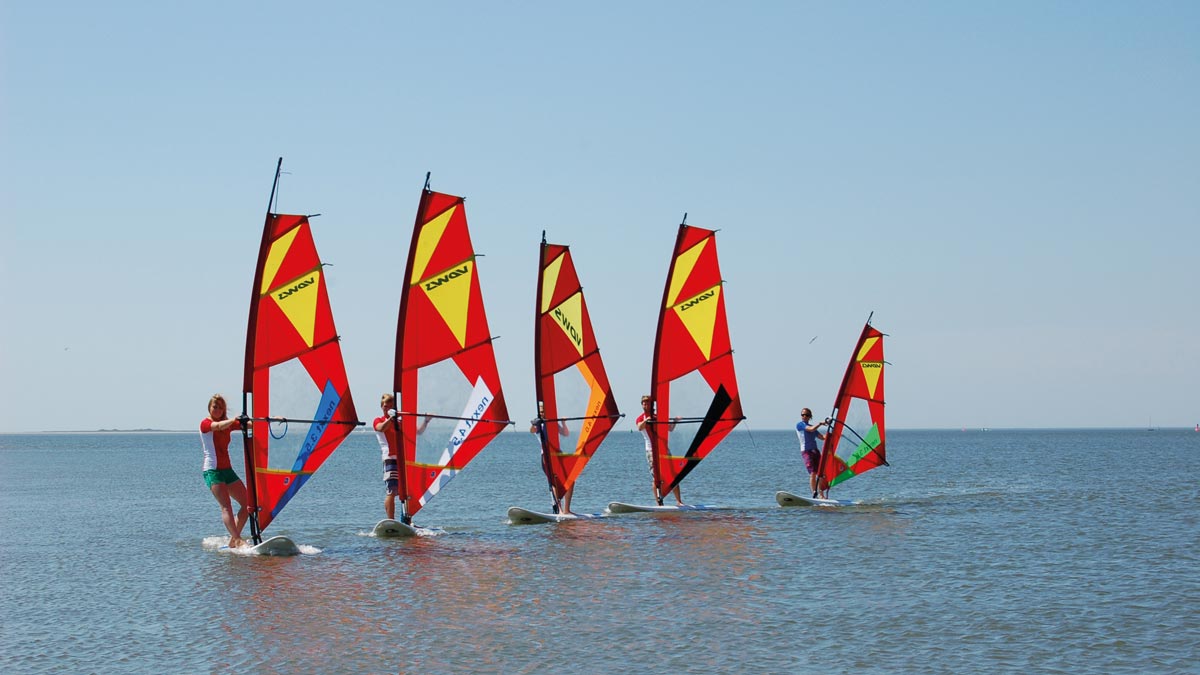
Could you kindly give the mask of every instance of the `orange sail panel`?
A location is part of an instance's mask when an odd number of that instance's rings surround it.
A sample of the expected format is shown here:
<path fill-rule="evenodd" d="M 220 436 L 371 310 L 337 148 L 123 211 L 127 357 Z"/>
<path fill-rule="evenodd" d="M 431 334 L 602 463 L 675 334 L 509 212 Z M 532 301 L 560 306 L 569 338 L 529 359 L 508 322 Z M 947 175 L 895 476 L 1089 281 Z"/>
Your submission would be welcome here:
<path fill-rule="evenodd" d="M 854 349 L 836 399 L 831 417 L 833 422 L 823 447 L 819 473 L 830 487 L 881 465 L 886 465 L 884 411 L 884 334 L 872 327 L 868 320 Z"/>
<path fill-rule="evenodd" d="M 244 402 L 250 401 L 254 428 L 247 442 L 253 449 L 247 453 L 247 475 L 251 493 L 252 533 L 255 537 L 273 521 L 288 502 L 354 428 L 357 417 L 348 386 L 346 372 L 330 306 L 322 262 L 317 255 L 308 216 L 267 213 L 252 295 L 247 339 Z"/>
<path fill-rule="evenodd" d="M 535 330 L 535 381 L 539 414 L 533 425 L 541 441 L 545 469 L 556 501 L 570 488 L 620 416 L 600 354 L 580 282 L 568 246 L 547 243 L 541 242 Z"/>
<path fill-rule="evenodd" d="M 406 520 L 411 518 L 484 448 L 509 422 L 485 311 L 477 266 L 462 198 L 431 191 L 426 187 L 420 200 L 405 273 L 396 344 L 394 386 L 400 405 L 400 435 L 403 457 L 400 495 Z"/>
<path fill-rule="evenodd" d="M 653 451 L 653 465 L 655 487 L 659 500 L 668 493 L 744 419 L 736 378 L 714 231 L 681 224 L 679 230 L 663 296 L 655 347 L 651 391 L 656 407 L 650 434 Z"/>

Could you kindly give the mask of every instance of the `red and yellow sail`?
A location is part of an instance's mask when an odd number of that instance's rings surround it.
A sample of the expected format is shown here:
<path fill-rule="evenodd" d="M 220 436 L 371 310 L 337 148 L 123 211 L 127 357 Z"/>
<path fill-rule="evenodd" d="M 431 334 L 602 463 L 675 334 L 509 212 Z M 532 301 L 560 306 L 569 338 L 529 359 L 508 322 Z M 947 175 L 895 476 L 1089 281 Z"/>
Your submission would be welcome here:
<path fill-rule="evenodd" d="M 464 200 L 460 197 L 434 192 L 425 187 L 420 201 L 405 272 L 396 343 L 394 386 L 400 407 L 400 435 L 403 457 L 400 494 L 405 518 L 409 519 L 429 501 L 509 423 L 481 291 L 477 263 L 468 228 Z"/>
<path fill-rule="evenodd" d="M 651 432 L 655 489 L 659 499 L 674 488 L 744 418 L 736 379 L 726 311 L 726 301 L 719 265 L 714 231 L 680 224 L 663 296 L 654 354 L 651 394 L 656 406 Z"/>
<path fill-rule="evenodd" d="M 243 393 L 243 411 L 249 402 L 249 415 L 254 421 L 253 431 L 247 436 L 247 482 L 251 493 L 252 533 L 255 537 L 270 524 L 299 489 L 354 428 L 357 421 L 332 313 L 322 263 L 317 254 L 308 216 L 267 213 L 250 305 Z"/>
<path fill-rule="evenodd" d="M 539 415 L 534 425 L 542 444 L 544 467 L 556 501 L 570 488 L 620 416 L 600 354 L 582 288 L 568 246 L 548 244 L 543 237 L 540 252 L 535 331 L 535 382 Z"/>
<path fill-rule="evenodd" d="M 832 486 L 882 465 L 886 465 L 884 411 L 884 334 L 872 327 L 868 319 L 854 349 L 836 399 L 831 417 L 833 421 L 822 451 L 819 473 L 828 484 Z"/>

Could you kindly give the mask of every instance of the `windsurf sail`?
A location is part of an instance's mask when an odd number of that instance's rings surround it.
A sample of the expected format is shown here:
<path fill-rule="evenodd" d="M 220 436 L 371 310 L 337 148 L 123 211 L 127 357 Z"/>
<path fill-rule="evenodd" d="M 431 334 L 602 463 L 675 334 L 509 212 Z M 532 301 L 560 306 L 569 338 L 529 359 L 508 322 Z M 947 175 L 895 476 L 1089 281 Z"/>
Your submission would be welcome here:
<path fill-rule="evenodd" d="M 550 486 L 554 513 L 559 513 L 562 496 L 569 490 L 620 416 L 596 341 L 590 316 L 569 247 L 547 243 L 543 231 L 536 298 L 534 354 L 535 358 L 535 381 L 538 415 L 532 427 L 540 440 L 544 470 Z"/>
<path fill-rule="evenodd" d="M 476 259 L 469 232 L 463 198 L 429 190 L 428 175 L 419 203 L 406 267 L 398 323 L 393 387 L 400 407 L 397 421 L 403 461 L 399 463 L 402 521 L 406 523 L 511 422 L 508 417 L 484 306 Z"/>
<path fill-rule="evenodd" d="M 736 379 L 726 311 L 726 300 L 718 260 L 715 231 L 686 225 L 686 216 L 679 228 L 661 304 L 652 367 L 651 396 L 656 406 L 650 433 L 655 491 L 658 502 L 687 476 L 744 418 Z"/>
<path fill-rule="evenodd" d="M 818 473 L 830 487 L 882 465 L 887 465 L 885 452 L 884 395 L 884 373 L 885 365 L 883 347 L 885 335 L 870 325 L 869 317 L 853 351 L 835 401 L 831 417 L 832 422 L 823 447 Z"/>
<path fill-rule="evenodd" d="M 317 253 L 308 216 L 272 213 L 281 165 L 280 158 L 264 227 L 251 294 L 245 357 L 242 418 L 255 421 L 252 430 L 243 430 L 252 541 L 260 544 L 262 532 L 358 423 L 331 309 L 322 262 Z"/>

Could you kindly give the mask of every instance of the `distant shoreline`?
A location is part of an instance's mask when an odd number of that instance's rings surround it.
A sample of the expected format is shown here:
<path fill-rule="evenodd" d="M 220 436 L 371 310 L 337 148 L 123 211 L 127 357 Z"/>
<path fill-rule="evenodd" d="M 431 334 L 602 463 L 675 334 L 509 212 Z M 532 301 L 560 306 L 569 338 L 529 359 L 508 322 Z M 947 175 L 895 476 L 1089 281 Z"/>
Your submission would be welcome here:
<path fill-rule="evenodd" d="M 60 430 L 24 432 L 3 432 L 10 434 L 95 434 L 102 433 L 125 434 L 150 433 L 195 433 L 195 431 L 179 430 L 153 429 L 98 429 L 96 430 Z"/>
<path fill-rule="evenodd" d="M 1193 426 L 1159 426 L 1154 428 L 1138 427 L 1022 427 L 1003 428 L 997 427 L 975 428 L 971 427 L 963 428 L 893 428 L 889 431 L 910 432 L 928 432 L 983 433 L 999 431 L 1009 432 L 1014 431 L 1031 432 L 1080 431 L 1125 431 L 1144 432 L 1186 430 L 1193 431 Z M 0 436 L 13 435 L 62 434 L 195 434 L 198 430 L 175 430 L 146 428 L 142 429 L 55 430 L 27 431 L 0 431 Z M 790 428 L 783 429 L 735 430 L 731 433 L 738 434 L 768 432 L 792 432 Z M 369 428 L 354 429 L 356 433 L 375 433 Z M 632 433 L 637 433 L 636 429 L 628 429 Z M 524 432 L 518 428 L 513 432 Z"/>

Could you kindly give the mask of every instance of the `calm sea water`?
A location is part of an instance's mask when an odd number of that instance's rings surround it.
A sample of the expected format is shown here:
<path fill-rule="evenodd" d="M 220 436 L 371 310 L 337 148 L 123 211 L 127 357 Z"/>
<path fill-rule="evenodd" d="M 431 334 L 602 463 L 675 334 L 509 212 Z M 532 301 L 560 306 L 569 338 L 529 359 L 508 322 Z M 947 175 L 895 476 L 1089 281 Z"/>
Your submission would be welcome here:
<path fill-rule="evenodd" d="M 507 506 L 548 507 L 534 443 L 529 434 L 505 433 L 419 515 L 417 524 L 442 527 L 445 535 L 387 542 L 364 535 L 383 514 L 377 444 L 370 434 L 354 434 L 267 531 L 290 536 L 311 553 L 293 558 L 246 558 L 213 549 L 222 529 L 216 504 L 202 483 L 197 434 L 53 434 L 0 436 L 0 671 L 7 673 L 972 673 L 1194 673 L 1200 671 L 1200 434 L 1190 430 L 1066 430 L 1062 431 L 893 431 L 888 466 L 845 484 L 835 496 L 866 500 L 866 507 L 837 511 L 777 508 L 775 490 L 807 486 L 792 432 L 736 433 L 684 482 L 684 500 L 733 506 L 729 511 L 668 516 L 638 515 L 556 525 L 508 526 Z M 617 431 L 580 479 L 575 510 L 598 511 L 611 500 L 647 503 L 650 483 L 639 436 Z"/>

